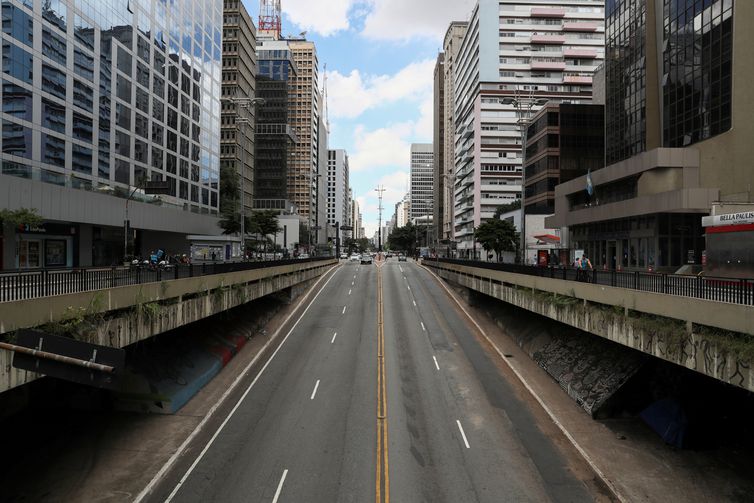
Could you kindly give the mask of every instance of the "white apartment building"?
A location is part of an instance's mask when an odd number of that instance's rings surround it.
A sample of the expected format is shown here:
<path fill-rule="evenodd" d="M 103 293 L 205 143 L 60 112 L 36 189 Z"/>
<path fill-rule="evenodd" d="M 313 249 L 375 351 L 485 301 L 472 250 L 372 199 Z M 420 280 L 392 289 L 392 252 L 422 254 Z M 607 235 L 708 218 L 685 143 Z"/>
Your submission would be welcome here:
<path fill-rule="evenodd" d="M 349 217 L 348 211 L 349 175 L 349 164 L 347 152 L 342 149 L 331 150 L 328 153 L 327 188 L 327 222 L 332 225 L 339 223 L 344 226 L 348 225 Z"/>
<path fill-rule="evenodd" d="M 592 75 L 604 58 L 604 2 L 600 0 L 550 0 L 546 1 L 498 0 L 480 0 L 473 12 L 454 67 L 455 153 L 454 234 L 460 256 L 472 255 L 474 227 L 493 216 L 496 208 L 521 197 L 523 183 L 521 137 L 521 122 L 532 116 L 547 101 L 578 103 L 590 101 L 592 96 Z"/>
<path fill-rule="evenodd" d="M 412 144 L 411 149 L 410 190 L 411 204 L 410 217 L 412 221 L 421 217 L 431 216 L 433 212 L 434 193 L 433 188 L 434 164 L 434 150 L 432 144 Z"/>

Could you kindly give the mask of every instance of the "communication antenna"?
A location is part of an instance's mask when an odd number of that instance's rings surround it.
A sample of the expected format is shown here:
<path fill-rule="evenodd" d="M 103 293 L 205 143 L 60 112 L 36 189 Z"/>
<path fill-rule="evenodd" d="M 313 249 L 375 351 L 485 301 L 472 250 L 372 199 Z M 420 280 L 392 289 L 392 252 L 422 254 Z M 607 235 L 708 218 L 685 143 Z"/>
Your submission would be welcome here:
<path fill-rule="evenodd" d="M 273 32 L 275 40 L 280 39 L 281 29 L 281 0 L 260 0 L 259 30 L 264 31 Z"/>
<path fill-rule="evenodd" d="M 378 252 L 382 252 L 382 222 L 383 200 L 383 194 L 386 189 L 381 185 L 374 190 L 378 193 L 379 204 L 378 208 L 379 212 L 378 242 Z"/>

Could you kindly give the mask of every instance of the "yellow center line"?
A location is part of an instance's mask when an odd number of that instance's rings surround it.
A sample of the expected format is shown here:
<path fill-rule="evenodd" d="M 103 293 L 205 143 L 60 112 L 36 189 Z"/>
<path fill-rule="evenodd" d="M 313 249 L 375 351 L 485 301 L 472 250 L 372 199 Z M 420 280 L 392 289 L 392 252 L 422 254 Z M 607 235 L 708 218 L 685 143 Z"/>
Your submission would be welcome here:
<path fill-rule="evenodd" d="M 377 403 L 377 448 L 376 471 L 376 503 L 389 503 L 389 479 L 388 446 L 387 399 L 385 365 L 383 296 L 381 268 L 378 268 L 377 273 L 378 294 L 377 299 L 378 344 Z"/>

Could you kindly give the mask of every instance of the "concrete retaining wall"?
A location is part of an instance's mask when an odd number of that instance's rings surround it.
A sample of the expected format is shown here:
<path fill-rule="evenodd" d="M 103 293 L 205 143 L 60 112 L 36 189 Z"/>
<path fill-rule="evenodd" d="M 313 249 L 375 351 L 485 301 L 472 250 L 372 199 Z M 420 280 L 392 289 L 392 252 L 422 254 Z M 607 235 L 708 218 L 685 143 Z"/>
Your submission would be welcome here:
<path fill-rule="evenodd" d="M 273 293 L 287 291 L 291 296 L 293 287 L 319 277 L 334 265 L 334 260 L 313 263 L 249 271 L 237 273 L 118 288 L 105 291 L 108 301 L 103 305 L 118 309 L 101 308 L 97 313 L 93 313 L 93 321 L 80 331 L 76 338 L 95 344 L 121 348 L 222 312 Z M 21 302 L 26 303 L 55 300 L 48 310 L 35 325 L 25 321 L 24 325 L 4 323 L 5 329 L 9 327 L 22 328 L 42 325 L 51 312 L 60 313 L 58 319 L 65 314 L 65 298 L 81 307 L 94 305 L 103 291 L 76 294 Z M 38 378 L 37 374 L 12 368 L 12 353 L 0 349 L 0 393 Z M 20 312 L 16 319 L 28 320 L 34 317 Z"/>
<path fill-rule="evenodd" d="M 690 331 L 691 323 L 687 323 L 688 318 L 696 319 L 698 313 L 670 320 L 648 322 L 646 318 L 628 316 L 627 303 L 611 302 L 612 296 L 608 295 L 602 296 L 602 302 L 575 295 L 563 292 L 559 293 L 557 288 L 540 290 L 528 286 L 520 287 L 498 281 L 490 277 L 480 277 L 480 272 L 498 273 L 499 272 L 472 268 L 474 274 L 470 274 L 461 266 L 455 265 L 424 263 L 442 278 L 513 305 L 665 360 L 750 391 L 754 391 L 754 370 L 749 360 L 736 353 L 727 341 Z M 537 280 L 560 281 L 543 278 L 532 278 Z M 596 285 L 585 285 L 597 288 L 610 288 Z M 581 283 L 574 287 L 584 287 Z"/>

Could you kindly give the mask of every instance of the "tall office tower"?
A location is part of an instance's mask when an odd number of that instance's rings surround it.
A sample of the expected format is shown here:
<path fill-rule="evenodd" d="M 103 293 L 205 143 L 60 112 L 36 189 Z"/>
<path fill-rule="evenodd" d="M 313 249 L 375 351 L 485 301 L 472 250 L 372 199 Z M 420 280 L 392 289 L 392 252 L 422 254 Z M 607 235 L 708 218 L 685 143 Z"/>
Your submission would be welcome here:
<path fill-rule="evenodd" d="M 353 225 L 352 216 L 353 218 L 353 192 L 351 187 L 349 186 L 346 193 L 345 202 L 345 223 L 341 223 L 341 227 L 344 225 L 348 227 L 352 227 Z M 352 231 L 341 231 L 341 239 L 345 239 L 353 237 L 355 233 Z"/>
<path fill-rule="evenodd" d="M 222 3 L 193 0 L 167 3 L 163 1 L 97 2 L 7 0 L 3 2 L 2 165 L 0 172 L 0 207 L 14 209 L 33 206 L 46 222 L 40 228 L 3 228 L 1 268 L 25 268 L 108 265 L 120 263 L 131 253 L 144 254 L 155 248 L 188 253 L 187 234 L 216 234 L 219 202 Z M 128 220 L 131 227 L 124 231 L 124 221 Z"/>
<path fill-rule="evenodd" d="M 324 103 L 319 110 L 316 132 L 316 157 L 313 159 L 315 172 L 313 176 L 315 181 L 313 189 L 314 202 L 315 204 L 312 213 L 312 220 L 317 229 L 315 242 L 319 245 L 327 245 L 329 238 L 334 237 L 334 228 L 328 226 L 327 217 L 327 180 L 328 164 L 329 136 L 328 125 L 326 121 L 326 115 L 324 111 Z M 322 103 L 322 95 L 318 93 L 320 97 L 318 102 Z"/>
<path fill-rule="evenodd" d="M 243 201 L 246 215 L 250 213 L 253 206 L 254 168 L 254 126 L 256 109 L 248 100 L 256 96 L 255 76 L 257 72 L 256 39 L 256 28 L 241 0 L 223 0 L 223 42 L 221 124 L 221 156 L 220 160 L 221 176 L 232 173 L 241 180 L 240 189 L 244 191 Z M 245 119 L 236 124 L 236 118 Z"/>
<path fill-rule="evenodd" d="M 351 208 L 352 206 L 352 226 L 354 227 L 353 236 L 354 239 L 359 239 L 363 237 L 362 226 L 362 219 L 360 211 L 360 206 L 357 200 L 353 198 Z"/>
<path fill-rule="evenodd" d="M 454 183 L 455 161 L 455 86 L 454 73 L 459 51 L 468 26 L 468 22 L 451 22 L 445 36 L 443 46 L 443 94 L 444 99 L 442 107 L 444 124 L 441 128 L 442 132 L 440 140 L 443 154 L 441 176 L 443 180 L 442 219 L 440 230 L 442 235 L 438 239 L 449 243 L 454 240 Z"/>
<path fill-rule="evenodd" d="M 286 41 L 264 40 L 257 47 L 258 58 L 257 97 L 264 99 L 264 103 L 257 105 L 255 140 L 254 195 L 254 209 L 272 209 L 295 213 L 288 191 L 288 184 L 290 169 L 290 156 L 298 138 L 290 124 L 290 108 L 291 94 L 295 91 L 292 82 L 298 70 Z"/>
<path fill-rule="evenodd" d="M 673 271 L 682 266 L 701 267 L 703 252 L 710 244 L 710 234 L 705 242 L 702 220 L 718 204 L 734 205 L 750 202 L 754 176 L 750 161 L 754 156 L 754 126 L 747 113 L 754 108 L 754 99 L 748 89 L 752 80 L 751 49 L 754 44 L 754 2 L 723 0 L 697 2 L 690 0 L 656 2 L 629 0 L 610 3 L 606 13 L 605 114 L 606 144 L 606 168 L 591 173 L 589 193 L 584 175 L 555 188 L 555 214 L 547 225 L 568 226 L 572 241 L 600 267 Z M 729 249 L 728 261 L 746 260 L 750 244 L 745 251 Z"/>
<path fill-rule="evenodd" d="M 461 255 L 472 255 L 474 227 L 493 216 L 496 208 L 521 197 L 523 180 L 522 165 L 522 129 L 528 119 L 547 101 L 578 103 L 591 101 L 592 74 L 604 57 L 604 1 L 553 0 L 546 2 L 510 0 L 480 0 L 474 10 L 454 67 L 455 127 L 455 235 Z"/>
<path fill-rule="evenodd" d="M 410 216 L 412 222 L 420 219 L 427 224 L 433 214 L 433 185 L 434 163 L 434 149 L 432 144 L 412 144 L 411 147 L 410 191 L 411 205 Z"/>
<path fill-rule="evenodd" d="M 434 165 L 433 174 L 433 209 L 432 236 L 439 238 L 443 228 L 443 223 L 445 200 L 445 188 L 446 178 L 444 174 L 444 132 L 445 124 L 444 107 L 445 103 L 444 72 L 444 52 L 438 54 L 434 72 L 433 131 Z"/>
<path fill-rule="evenodd" d="M 289 120 L 300 140 L 294 148 L 289 179 L 289 195 L 298 208 L 300 215 L 310 220 L 314 226 L 317 220 L 316 209 L 318 201 L 317 189 L 319 184 L 316 176 L 325 173 L 320 171 L 319 161 L 320 147 L 319 139 L 320 119 L 320 93 L 318 89 L 319 74 L 316 48 L 314 42 L 303 40 L 286 40 L 299 71 L 292 79 L 291 83 L 294 90 L 290 103 Z"/>
<path fill-rule="evenodd" d="M 327 196 L 327 215 L 328 223 L 333 225 L 337 222 L 347 227 L 349 219 L 348 213 L 349 175 L 349 164 L 347 152 L 341 149 L 328 150 Z"/>

